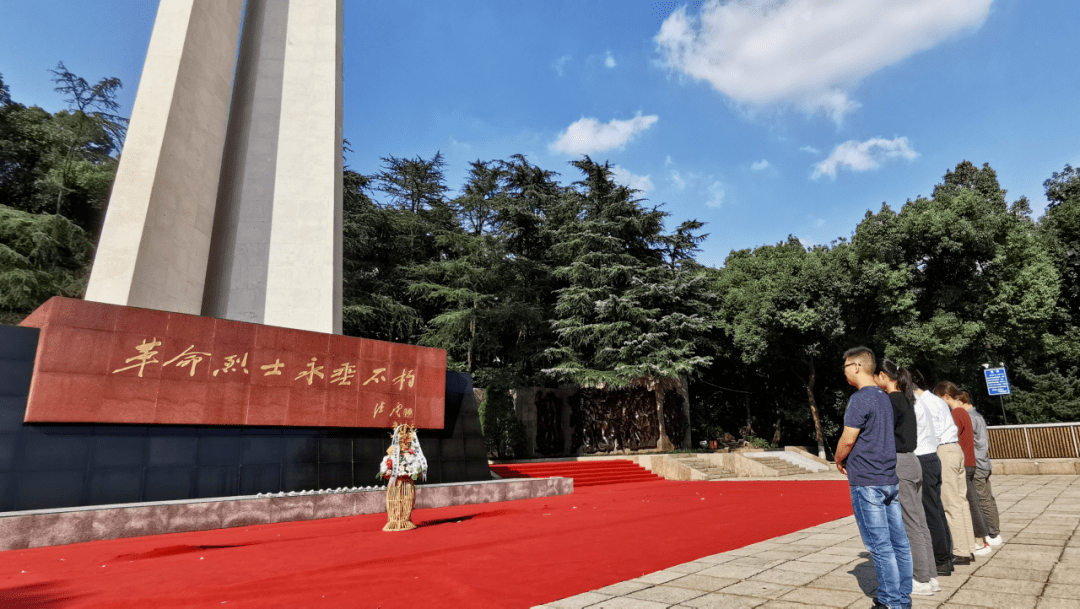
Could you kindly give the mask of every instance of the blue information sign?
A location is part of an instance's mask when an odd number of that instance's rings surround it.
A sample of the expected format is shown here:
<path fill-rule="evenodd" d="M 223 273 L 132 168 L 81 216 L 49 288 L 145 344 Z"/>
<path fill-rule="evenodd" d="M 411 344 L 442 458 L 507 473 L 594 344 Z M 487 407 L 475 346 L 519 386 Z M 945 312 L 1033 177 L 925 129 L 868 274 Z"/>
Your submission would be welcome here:
<path fill-rule="evenodd" d="M 990 396 L 1009 395 L 1011 394 L 1007 373 L 1004 367 L 985 369 L 984 374 L 988 392 Z"/>

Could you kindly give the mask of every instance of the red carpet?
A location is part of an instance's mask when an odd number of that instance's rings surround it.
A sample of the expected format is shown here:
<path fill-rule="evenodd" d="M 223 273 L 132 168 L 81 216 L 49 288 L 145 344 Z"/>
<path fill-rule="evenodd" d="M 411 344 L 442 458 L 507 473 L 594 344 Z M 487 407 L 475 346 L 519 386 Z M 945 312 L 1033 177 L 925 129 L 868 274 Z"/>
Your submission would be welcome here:
<path fill-rule="evenodd" d="M 782 482 L 676 482 L 660 481 L 589 487 L 568 496 L 414 511 L 413 520 L 422 527 L 408 532 L 382 533 L 385 514 L 107 541 L 0 553 L 0 607 L 298 607 L 530 607 L 852 514 L 846 481 Z"/>
<path fill-rule="evenodd" d="M 629 482 L 641 482 L 660 479 L 659 477 L 629 460 L 618 459 L 612 460 L 595 459 L 583 461 L 558 461 L 519 463 L 490 465 L 490 469 L 502 478 L 541 478 L 558 476 L 573 478 L 575 489 L 591 486 Z"/>

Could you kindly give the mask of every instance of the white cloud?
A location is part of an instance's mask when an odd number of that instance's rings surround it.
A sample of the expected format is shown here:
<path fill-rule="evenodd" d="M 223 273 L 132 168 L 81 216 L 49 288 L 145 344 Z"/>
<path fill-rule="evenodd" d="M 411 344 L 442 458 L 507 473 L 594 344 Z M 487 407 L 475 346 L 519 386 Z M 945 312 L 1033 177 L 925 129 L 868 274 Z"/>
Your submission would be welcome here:
<path fill-rule="evenodd" d="M 622 147 L 638 133 L 648 128 L 658 120 L 657 115 L 643 116 L 639 114 L 634 118 L 626 121 L 614 119 L 607 124 L 603 124 L 592 118 L 582 118 L 569 126 L 550 147 L 555 151 L 575 155 L 592 154 Z"/>
<path fill-rule="evenodd" d="M 706 201 L 706 206 L 717 208 L 721 207 L 726 193 L 721 182 L 715 180 L 708 188 L 708 193 L 709 197 Z"/>
<path fill-rule="evenodd" d="M 564 66 L 572 60 L 572 56 L 568 54 L 560 57 L 554 62 L 552 66 L 560 77 L 564 75 Z"/>
<path fill-rule="evenodd" d="M 716 90 L 740 104 L 755 105 L 792 104 L 810 112 L 822 111 L 837 121 L 860 105 L 849 94 L 861 79 L 882 68 L 935 45 L 961 31 L 980 27 L 988 15 L 991 0 L 972 0 L 949 2 L 938 0 L 789 0 L 747 0 L 728 2 L 706 0 L 699 15 L 691 15 L 684 6 L 666 18 L 654 39 L 663 64 L 675 71 L 711 84 Z"/>
<path fill-rule="evenodd" d="M 771 165 L 766 159 L 762 159 L 762 160 L 755 162 L 751 165 L 751 170 L 757 172 L 763 171 L 771 167 Z"/>
<path fill-rule="evenodd" d="M 616 67 L 616 62 L 611 52 L 612 51 L 607 51 L 604 61 L 605 66 L 610 69 Z"/>
<path fill-rule="evenodd" d="M 884 161 L 895 159 L 904 159 L 911 160 L 919 156 L 911 147 L 906 137 L 898 137 L 891 140 L 875 138 L 862 142 L 851 140 L 838 145 L 826 159 L 817 164 L 811 178 L 816 179 L 824 175 L 835 178 L 837 171 L 845 167 L 853 171 L 863 171 L 875 169 Z"/>
<path fill-rule="evenodd" d="M 617 183 L 639 191 L 644 194 L 651 190 L 654 186 L 649 175 L 638 176 L 618 165 L 611 167 L 613 181 Z"/>
<path fill-rule="evenodd" d="M 805 152 L 816 155 L 821 153 L 817 148 L 807 145 L 800 148 L 799 151 Z"/>
<path fill-rule="evenodd" d="M 672 171 L 670 176 L 671 180 L 679 190 L 683 190 L 686 188 L 687 184 L 686 180 L 684 179 L 678 171 Z"/>
<path fill-rule="evenodd" d="M 670 165 L 674 164 L 674 162 L 670 154 L 668 156 L 667 154 L 665 161 L 665 165 Z M 1078 166 L 1080 166 L 1080 163 L 1078 163 Z"/>

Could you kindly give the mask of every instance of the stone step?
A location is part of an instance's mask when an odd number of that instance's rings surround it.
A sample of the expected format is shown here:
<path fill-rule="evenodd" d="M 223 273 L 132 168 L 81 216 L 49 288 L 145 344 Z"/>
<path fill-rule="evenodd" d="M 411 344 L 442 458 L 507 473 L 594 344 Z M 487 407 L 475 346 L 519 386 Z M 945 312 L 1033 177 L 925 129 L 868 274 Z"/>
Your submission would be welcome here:
<path fill-rule="evenodd" d="M 781 475 L 789 475 L 814 473 L 802 467 L 776 457 L 755 458 L 758 462 L 777 471 Z"/>

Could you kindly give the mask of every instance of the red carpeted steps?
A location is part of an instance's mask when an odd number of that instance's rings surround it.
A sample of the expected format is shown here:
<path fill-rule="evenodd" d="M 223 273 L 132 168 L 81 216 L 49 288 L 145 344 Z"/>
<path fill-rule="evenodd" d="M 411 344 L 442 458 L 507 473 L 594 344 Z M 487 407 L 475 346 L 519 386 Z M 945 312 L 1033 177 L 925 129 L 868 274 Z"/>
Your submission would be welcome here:
<path fill-rule="evenodd" d="M 638 482 L 660 480 L 661 478 L 629 460 L 615 459 L 613 460 L 557 461 L 501 464 L 490 465 L 491 471 L 503 478 L 529 478 L 568 477 L 573 479 L 575 488 L 630 482 Z"/>

